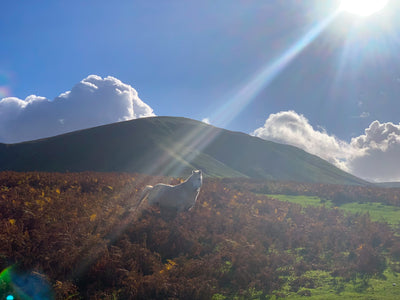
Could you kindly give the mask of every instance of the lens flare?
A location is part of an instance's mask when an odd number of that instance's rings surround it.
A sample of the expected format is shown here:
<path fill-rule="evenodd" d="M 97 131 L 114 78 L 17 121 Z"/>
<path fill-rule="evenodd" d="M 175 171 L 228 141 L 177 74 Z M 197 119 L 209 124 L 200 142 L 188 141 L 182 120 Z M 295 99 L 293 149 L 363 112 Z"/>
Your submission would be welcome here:
<path fill-rule="evenodd" d="M 0 276 L 1 293 L 6 296 L 6 300 L 23 299 L 55 299 L 51 289 L 50 285 L 47 281 L 44 275 L 36 272 L 24 272 L 17 270 L 14 266 L 11 266 L 1 271 Z"/>
<path fill-rule="evenodd" d="M 15 75 L 11 72 L 5 70 L 1 70 L 0 68 L 0 100 L 5 97 L 9 97 L 12 96 L 12 92 L 11 87 L 13 86 L 14 80 Z"/>
<path fill-rule="evenodd" d="M 11 93 L 10 88 L 9 88 L 6 86 L 0 86 L 0 101 L 3 98 L 11 96 Z"/>

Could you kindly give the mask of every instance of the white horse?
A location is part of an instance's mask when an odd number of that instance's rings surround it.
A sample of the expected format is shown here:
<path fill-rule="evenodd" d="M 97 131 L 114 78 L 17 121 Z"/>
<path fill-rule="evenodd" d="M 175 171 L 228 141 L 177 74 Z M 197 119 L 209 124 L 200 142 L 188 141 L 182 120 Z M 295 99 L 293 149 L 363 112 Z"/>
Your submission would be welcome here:
<path fill-rule="evenodd" d="M 147 185 L 142 193 L 141 201 L 140 199 L 138 206 L 145 200 L 147 199 L 149 205 L 158 205 L 162 208 L 173 208 L 180 212 L 184 210 L 190 210 L 194 206 L 198 196 L 200 189 L 202 185 L 202 174 L 201 170 L 193 170 L 191 176 L 189 177 L 182 183 L 174 186 L 160 183 L 153 186 Z"/>

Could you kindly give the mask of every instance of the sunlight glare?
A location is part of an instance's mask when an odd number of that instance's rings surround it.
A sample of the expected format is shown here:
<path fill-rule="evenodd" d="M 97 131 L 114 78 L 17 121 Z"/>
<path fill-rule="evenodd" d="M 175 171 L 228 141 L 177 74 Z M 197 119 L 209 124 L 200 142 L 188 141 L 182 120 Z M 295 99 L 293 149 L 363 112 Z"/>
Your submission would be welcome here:
<path fill-rule="evenodd" d="M 260 71 L 251 78 L 241 87 L 236 91 L 234 95 L 221 106 L 210 118 L 215 125 L 221 127 L 225 127 L 235 118 L 240 114 L 242 110 L 250 104 L 260 92 L 270 84 L 295 58 L 321 34 L 332 22 L 338 15 L 339 11 L 337 10 L 322 20 L 314 24 L 305 34 L 273 61 L 267 64 L 260 69 Z"/>
<path fill-rule="evenodd" d="M 389 0 L 341 0 L 340 10 L 345 11 L 362 16 L 368 16 L 373 14 L 381 10 L 387 5 L 388 1 Z"/>

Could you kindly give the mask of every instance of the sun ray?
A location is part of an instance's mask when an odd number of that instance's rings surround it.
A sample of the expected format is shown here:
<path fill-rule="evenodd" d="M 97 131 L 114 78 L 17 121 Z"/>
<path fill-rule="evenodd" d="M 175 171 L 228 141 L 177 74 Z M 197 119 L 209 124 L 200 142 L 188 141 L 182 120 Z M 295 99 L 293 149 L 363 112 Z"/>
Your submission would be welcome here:
<path fill-rule="evenodd" d="M 304 49 L 321 34 L 321 33 L 336 17 L 339 13 L 338 9 L 326 18 L 316 24 L 302 37 L 273 62 L 266 65 L 252 78 L 240 88 L 230 100 L 226 101 L 210 118 L 212 123 L 225 128 L 232 120 L 236 118 L 239 113 L 253 101 L 255 97 L 279 75 Z"/>
<path fill-rule="evenodd" d="M 273 62 L 267 65 L 263 68 L 258 73 L 239 89 L 231 99 L 222 105 L 211 117 L 213 123 L 221 127 L 225 127 L 248 105 L 253 101 L 255 97 L 283 71 L 323 30 L 331 23 L 338 13 L 338 10 L 327 18 L 316 24 L 301 38 L 291 47 Z M 218 131 L 204 124 L 204 128 L 195 127 L 193 130 L 189 131 L 182 135 L 179 141 L 174 141 L 174 144 L 168 149 L 163 149 L 164 155 L 157 158 L 151 166 L 147 166 L 147 173 L 152 174 L 157 173 L 161 174 L 180 173 L 185 166 L 189 168 L 196 157 L 196 153 L 204 149 L 214 140 L 218 137 Z M 163 147 L 162 142 L 158 146 Z M 177 166 L 176 162 L 180 162 Z"/>

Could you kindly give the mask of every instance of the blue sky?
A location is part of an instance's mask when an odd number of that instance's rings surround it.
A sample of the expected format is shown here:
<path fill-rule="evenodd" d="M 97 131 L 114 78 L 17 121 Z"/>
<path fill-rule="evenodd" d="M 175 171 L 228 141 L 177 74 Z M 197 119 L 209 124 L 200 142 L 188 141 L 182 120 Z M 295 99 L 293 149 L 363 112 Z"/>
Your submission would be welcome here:
<path fill-rule="evenodd" d="M 400 180 L 400 173 L 383 169 L 380 176 L 374 175 L 370 169 L 358 172 L 369 163 L 360 160 L 362 150 L 366 157 L 376 150 L 381 155 L 387 154 L 388 166 L 398 163 L 397 150 L 386 145 L 397 144 L 400 109 L 398 98 L 400 91 L 400 21 L 397 17 L 400 5 L 393 0 L 379 13 L 363 18 L 344 12 L 336 13 L 341 1 L 330 0 L 196 1 L 39 1 L 6 1 L 1 2 L 0 35 L 0 98 L 14 97 L 26 102 L 29 95 L 43 97 L 52 103 L 61 94 L 72 89 L 91 74 L 104 79 L 108 76 L 118 79 L 127 93 L 131 91 L 127 85 L 137 91 L 139 100 L 149 106 L 144 111 L 159 115 L 182 116 L 200 120 L 207 118 L 212 124 L 228 129 L 251 133 L 267 139 L 293 144 L 322 157 L 355 174 L 371 180 Z M 2 130 L 10 137 L 15 132 L 23 130 L 26 121 L 43 118 L 43 110 L 38 109 L 21 118 L 21 113 L 11 127 L 0 122 L 0 142 L 18 141 L 1 135 Z M 332 155 L 323 155 L 333 149 L 317 149 L 312 145 L 320 143 L 317 136 L 334 141 L 337 145 Z M 10 116 L 10 100 L 3 103 L 3 119 Z M 119 116 L 118 120 L 133 118 L 141 114 L 129 112 Z M 295 139 L 288 131 L 311 137 L 307 140 Z M 91 78 L 85 86 L 96 83 L 107 87 L 97 79 Z M 83 111 L 76 100 L 76 106 L 68 106 L 70 110 Z M 57 117 L 59 124 L 63 125 L 65 117 Z M 21 100 L 13 106 L 25 107 Z M 87 95 L 76 91 L 73 95 Z"/>

